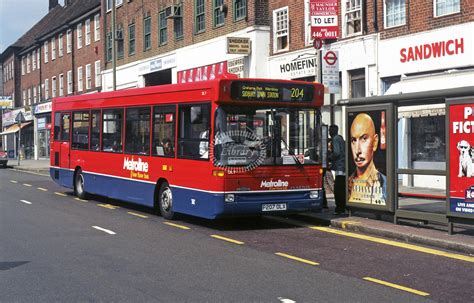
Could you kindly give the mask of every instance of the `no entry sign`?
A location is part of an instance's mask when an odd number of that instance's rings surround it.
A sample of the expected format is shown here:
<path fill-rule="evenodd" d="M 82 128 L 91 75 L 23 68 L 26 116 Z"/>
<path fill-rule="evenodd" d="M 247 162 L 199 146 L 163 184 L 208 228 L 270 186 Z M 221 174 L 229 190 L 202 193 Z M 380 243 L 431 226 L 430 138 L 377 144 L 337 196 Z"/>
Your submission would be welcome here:
<path fill-rule="evenodd" d="M 337 39 L 339 31 L 338 22 L 338 0 L 310 0 L 310 10 L 311 30 L 311 34 L 313 39 L 317 38 L 322 39 Z"/>

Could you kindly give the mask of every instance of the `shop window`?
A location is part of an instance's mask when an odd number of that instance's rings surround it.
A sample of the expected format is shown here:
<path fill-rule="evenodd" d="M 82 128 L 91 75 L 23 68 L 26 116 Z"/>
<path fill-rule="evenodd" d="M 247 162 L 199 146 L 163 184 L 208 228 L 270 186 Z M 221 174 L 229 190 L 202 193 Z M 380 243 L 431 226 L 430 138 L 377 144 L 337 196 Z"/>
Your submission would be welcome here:
<path fill-rule="evenodd" d="M 154 108 L 153 127 L 153 139 L 152 154 L 157 156 L 170 157 L 175 157 L 175 116 L 176 110 L 174 106 L 162 106 Z"/>
<path fill-rule="evenodd" d="M 179 157 L 193 159 L 209 159 L 210 115 L 210 104 L 202 104 L 198 105 L 185 105 L 179 107 Z"/>
<path fill-rule="evenodd" d="M 71 148 L 81 150 L 89 150 L 89 119 L 90 115 L 89 111 L 84 111 L 82 112 L 74 112 L 73 114 L 72 135 L 72 139 Z"/>
<path fill-rule="evenodd" d="M 150 107 L 144 108 L 132 108 L 126 109 L 126 117 L 125 140 L 125 152 L 129 154 L 149 155 L 150 143 Z"/>
<path fill-rule="evenodd" d="M 365 69 L 359 69 L 355 70 L 349 71 L 350 81 L 350 97 L 352 98 L 365 97 Z"/>
<path fill-rule="evenodd" d="M 460 11 L 460 0 L 434 0 L 434 4 L 435 16 L 436 17 L 452 14 L 461 12 Z"/>
<path fill-rule="evenodd" d="M 103 111 L 103 120 L 102 137 L 102 150 L 108 152 L 122 153 L 122 138 L 123 116 L 123 109 L 109 109 Z"/>
<path fill-rule="evenodd" d="M 93 151 L 99 151 L 100 149 L 100 128 L 101 124 L 100 120 L 101 118 L 101 114 L 100 110 L 95 110 L 91 112 L 90 127 L 91 130 L 90 135 L 90 150 Z"/>
<path fill-rule="evenodd" d="M 362 34 L 362 21 L 363 11 L 362 0 L 345 0 L 343 6 L 342 6 L 344 22 L 343 28 L 343 32 L 344 36 L 349 36 L 358 34 Z"/>
<path fill-rule="evenodd" d="M 273 48 L 274 52 L 285 51 L 289 49 L 289 24 L 288 11 L 288 7 L 284 7 L 273 11 Z"/>
<path fill-rule="evenodd" d="M 385 28 L 388 28 L 403 25 L 406 23 L 406 9 L 405 0 L 385 0 L 384 4 L 385 22 Z"/>

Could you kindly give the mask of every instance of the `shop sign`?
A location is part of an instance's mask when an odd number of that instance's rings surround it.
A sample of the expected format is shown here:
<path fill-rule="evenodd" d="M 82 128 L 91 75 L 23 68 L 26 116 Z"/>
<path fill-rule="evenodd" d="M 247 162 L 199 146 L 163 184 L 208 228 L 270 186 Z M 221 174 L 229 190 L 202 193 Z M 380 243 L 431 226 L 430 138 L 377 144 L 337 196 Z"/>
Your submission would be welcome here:
<path fill-rule="evenodd" d="M 227 37 L 227 53 L 230 54 L 250 54 L 251 52 L 251 42 L 250 38 L 231 37 Z"/>
<path fill-rule="evenodd" d="M 318 71 L 317 56 L 311 53 L 303 53 L 298 55 L 294 54 L 290 56 L 284 56 L 270 61 L 270 72 L 272 78 L 283 79 L 293 79 L 305 77 L 316 76 Z"/>
<path fill-rule="evenodd" d="M 173 56 L 169 56 L 152 60 L 142 64 L 139 67 L 139 74 L 143 75 L 144 74 L 172 68 L 177 66 L 176 65 L 176 55 L 171 55 Z"/>
<path fill-rule="evenodd" d="M 339 70 L 338 50 L 322 50 L 322 82 L 324 86 L 328 89 L 329 93 L 340 93 Z"/>
<path fill-rule="evenodd" d="M 37 121 L 37 127 L 39 130 L 47 128 L 46 127 L 46 117 L 42 117 L 44 118 L 38 118 Z"/>
<path fill-rule="evenodd" d="M 449 161 L 449 211 L 451 215 L 469 217 L 474 218 L 474 129 L 474 98 L 459 104 L 449 104 Z"/>
<path fill-rule="evenodd" d="M 11 96 L 0 96 L 0 110 L 9 109 L 13 107 L 13 101 Z"/>
<path fill-rule="evenodd" d="M 214 79 L 221 75 L 227 72 L 227 61 L 223 61 L 221 62 L 212 64 L 198 67 L 181 71 L 178 71 L 177 77 L 178 79 L 178 83 L 189 83 L 210 80 Z"/>
<path fill-rule="evenodd" d="M 227 61 L 227 72 L 229 73 L 238 75 L 239 78 L 243 78 L 244 76 L 244 57 L 239 58 L 230 60 Z"/>
<path fill-rule="evenodd" d="M 45 102 L 47 103 L 42 103 L 35 106 L 34 109 L 34 113 L 35 115 L 44 113 L 48 113 L 52 111 L 52 102 Z"/>
<path fill-rule="evenodd" d="M 311 31 L 311 37 L 314 39 L 336 39 L 339 37 L 338 16 L 338 0 L 310 0 L 310 9 Z"/>
<path fill-rule="evenodd" d="M 26 111 L 23 107 L 20 109 L 13 110 L 11 111 L 5 112 L 2 114 L 2 118 L 3 126 L 8 126 L 16 123 L 15 119 L 21 111 L 24 117 L 25 121 L 31 121 L 33 120 L 33 116 L 31 110 Z"/>

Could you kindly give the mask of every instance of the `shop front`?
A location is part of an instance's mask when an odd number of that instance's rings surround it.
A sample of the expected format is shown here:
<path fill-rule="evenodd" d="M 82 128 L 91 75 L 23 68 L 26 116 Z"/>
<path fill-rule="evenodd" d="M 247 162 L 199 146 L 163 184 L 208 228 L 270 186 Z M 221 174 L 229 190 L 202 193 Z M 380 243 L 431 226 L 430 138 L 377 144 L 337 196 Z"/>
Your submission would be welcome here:
<path fill-rule="evenodd" d="M 51 122 L 51 118 L 52 102 L 47 102 L 36 105 L 34 109 L 34 114 L 35 128 L 34 126 L 35 134 L 35 159 L 48 159 L 50 156 L 50 140 Z"/>
<path fill-rule="evenodd" d="M 5 112 L 2 115 L 3 124 L 2 125 L 3 129 L 0 135 L 2 142 L 3 149 L 7 151 L 9 158 L 16 158 L 19 156 L 24 159 L 31 159 L 34 155 L 34 147 L 33 120 L 33 116 L 30 109 L 21 108 Z M 20 115 L 20 114 L 24 117 L 19 124 L 17 119 Z"/>

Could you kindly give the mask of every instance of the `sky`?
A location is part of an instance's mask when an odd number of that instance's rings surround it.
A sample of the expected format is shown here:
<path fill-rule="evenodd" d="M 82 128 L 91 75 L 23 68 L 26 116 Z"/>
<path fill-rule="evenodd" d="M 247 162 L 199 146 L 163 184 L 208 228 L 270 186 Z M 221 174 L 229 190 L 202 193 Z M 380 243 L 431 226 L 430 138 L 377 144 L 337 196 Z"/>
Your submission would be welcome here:
<path fill-rule="evenodd" d="M 47 14 L 48 10 L 49 0 L 0 0 L 0 53 L 1 53 L 18 39 L 43 17 Z M 59 3 L 64 3 L 60 0 Z"/>

